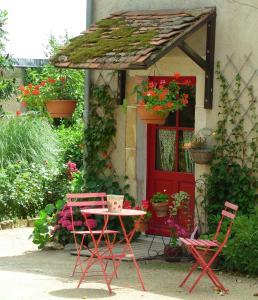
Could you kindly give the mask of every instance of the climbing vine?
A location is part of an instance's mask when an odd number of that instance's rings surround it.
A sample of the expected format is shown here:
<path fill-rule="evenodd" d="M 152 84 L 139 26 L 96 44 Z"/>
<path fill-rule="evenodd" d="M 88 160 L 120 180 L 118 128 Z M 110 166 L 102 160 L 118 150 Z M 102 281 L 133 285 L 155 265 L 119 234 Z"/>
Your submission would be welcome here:
<path fill-rule="evenodd" d="M 217 221 L 214 217 L 220 212 L 226 199 L 239 205 L 239 211 L 245 214 L 250 214 L 254 209 L 257 198 L 257 191 L 258 150 L 256 146 L 258 139 L 258 130 L 256 108 L 256 99 L 251 86 L 246 86 L 248 93 L 248 106 L 244 112 L 241 111 L 241 104 L 240 100 L 243 93 L 242 80 L 240 74 L 236 75 L 233 85 L 228 81 L 222 72 L 218 62 L 216 73 L 218 81 L 219 79 L 221 89 L 219 103 L 219 118 L 216 131 L 216 137 L 215 158 L 211 166 L 210 173 L 206 178 L 207 188 L 207 203 L 208 220 L 211 230 Z M 247 132 L 246 121 L 247 115 L 251 124 L 251 129 Z"/>
<path fill-rule="evenodd" d="M 113 139 L 116 133 L 116 123 L 115 119 L 116 99 L 112 97 L 109 92 L 108 86 L 102 85 L 100 86 L 95 86 L 92 90 L 90 101 L 90 105 L 89 122 L 84 134 L 85 140 L 84 163 L 84 181 L 86 190 L 95 192 L 99 191 L 109 193 L 120 194 L 122 193 L 126 195 L 127 199 L 132 199 L 126 192 L 129 186 L 123 183 L 123 187 L 120 187 L 116 174 L 111 161 L 111 154 L 114 147 Z"/>

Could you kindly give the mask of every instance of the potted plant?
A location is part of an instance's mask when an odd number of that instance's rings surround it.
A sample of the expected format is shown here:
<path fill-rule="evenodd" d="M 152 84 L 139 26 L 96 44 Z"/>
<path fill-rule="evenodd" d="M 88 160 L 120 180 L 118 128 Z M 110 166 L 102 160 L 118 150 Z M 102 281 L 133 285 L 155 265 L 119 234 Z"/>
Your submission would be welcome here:
<path fill-rule="evenodd" d="M 36 85 L 34 85 L 31 83 L 26 86 L 20 86 L 19 89 L 20 95 L 20 99 L 22 102 L 22 106 L 26 106 L 28 110 L 33 110 L 44 114 L 45 106 L 47 110 L 52 118 L 70 118 L 75 110 L 77 100 L 74 100 L 75 94 L 71 78 L 67 77 L 62 77 L 52 78 L 50 77 Z"/>
<path fill-rule="evenodd" d="M 149 209 L 149 204 L 147 200 L 142 200 L 140 206 L 136 206 L 134 209 L 142 210 L 146 212 L 146 214 L 141 218 L 140 222 L 136 222 L 140 219 L 138 218 L 136 218 L 135 221 L 135 225 L 136 231 L 141 232 L 146 232 L 148 228 L 149 224 L 149 221 L 152 215 L 151 211 L 147 210 Z"/>
<path fill-rule="evenodd" d="M 151 203 L 154 211 L 155 211 L 157 217 L 162 217 L 167 216 L 168 210 L 168 205 L 169 195 L 165 193 L 166 190 L 163 191 L 165 192 L 163 193 L 158 192 L 153 195 L 151 199 Z"/>
<path fill-rule="evenodd" d="M 210 162 L 212 160 L 213 156 L 213 150 L 206 136 L 203 137 L 197 134 L 193 136 L 192 140 L 188 143 L 184 143 L 184 148 L 189 150 L 192 159 L 195 163 L 200 164 L 206 164 Z"/>
<path fill-rule="evenodd" d="M 179 192 L 172 195 L 172 201 L 170 206 L 169 204 L 169 217 L 166 221 L 166 224 L 169 226 L 170 230 L 170 237 L 169 244 L 165 245 L 164 250 L 164 254 L 165 260 L 174 262 L 176 261 L 180 261 L 182 256 L 183 256 L 183 250 L 179 243 L 178 238 L 181 237 L 187 237 L 188 233 L 185 228 L 181 225 L 179 223 L 178 219 L 178 215 L 179 209 L 182 209 L 183 207 L 187 207 L 190 198 L 189 194 L 183 191 L 179 191 Z"/>
<path fill-rule="evenodd" d="M 156 84 L 154 82 L 142 81 L 141 84 L 136 86 L 135 90 L 137 94 L 137 99 L 139 102 L 137 106 L 137 110 L 140 117 L 144 123 L 149 124 L 159 124 L 161 125 L 165 123 L 165 120 L 169 113 L 179 110 L 186 106 L 188 103 L 189 95 L 182 92 L 179 85 L 176 81 L 172 80 L 168 85 Z M 176 79 L 180 77 L 179 73 L 176 74 Z"/>

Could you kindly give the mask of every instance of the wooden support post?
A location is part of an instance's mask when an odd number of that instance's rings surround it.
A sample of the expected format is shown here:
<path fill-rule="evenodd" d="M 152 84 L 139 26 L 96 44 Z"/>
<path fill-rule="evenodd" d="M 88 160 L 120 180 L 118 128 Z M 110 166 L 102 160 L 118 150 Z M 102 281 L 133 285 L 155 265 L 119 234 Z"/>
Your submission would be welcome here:
<path fill-rule="evenodd" d="M 207 24 L 207 29 L 206 50 L 206 62 L 208 66 L 208 68 L 205 73 L 205 91 L 204 108 L 209 109 L 211 109 L 213 104 L 213 89 L 214 69 L 214 63 L 215 43 L 215 37 L 216 19 L 216 15 L 214 15 L 214 16 Z"/>
<path fill-rule="evenodd" d="M 123 101 L 125 97 L 126 81 L 126 71 L 124 70 L 119 70 L 118 73 L 118 94 L 119 104 L 122 105 L 123 103 Z"/>

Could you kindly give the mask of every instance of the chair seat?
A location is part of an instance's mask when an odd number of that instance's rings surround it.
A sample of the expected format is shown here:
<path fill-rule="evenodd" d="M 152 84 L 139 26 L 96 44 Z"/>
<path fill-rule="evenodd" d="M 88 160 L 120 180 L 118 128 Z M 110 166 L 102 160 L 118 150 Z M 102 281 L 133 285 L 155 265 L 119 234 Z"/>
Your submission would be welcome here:
<path fill-rule="evenodd" d="M 219 245 L 220 244 L 216 241 L 204 240 L 197 239 L 199 240 L 194 239 L 184 238 L 179 238 L 181 242 L 188 246 L 192 246 L 196 247 L 194 246 L 211 247 L 218 247 Z"/>
<path fill-rule="evenodd" d="M 77 230 L 79 231 L 71 231 L 71 233 L 78 234 L 89 234 L 92 232 L 88 231 L 81 231 Z M 119 231 L 111 230 L 104 230 L 104 234 L 114 234 L 119 233 Z M 101 234 L 102 232 L 102 230 L 93 230 L 92 233 L 95 234 Z"/>

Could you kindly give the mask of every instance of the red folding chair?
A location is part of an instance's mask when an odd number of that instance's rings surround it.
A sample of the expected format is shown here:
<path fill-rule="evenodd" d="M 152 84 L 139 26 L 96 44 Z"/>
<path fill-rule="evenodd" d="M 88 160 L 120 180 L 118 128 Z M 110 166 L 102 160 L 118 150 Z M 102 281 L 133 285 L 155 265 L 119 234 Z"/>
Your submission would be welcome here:
<path fill-rule="evenodd" d="M 106 193 L 84 193 L 82 194 L 67 194 L 66 196 L 68 200 L 67 205 L 70 211 L 69 215 L 71 216 L 72 228 L 72 232 L 74 236 L 74 242 L 76 247 L 77 255 L 75 264 L 73 269 L 72 276 L 73 276 L 75 272 L 78 265 L 83 273 L 84 270 L 83 263 L 86 263 L 88 258 L 82 260 L 81 255 L 81 251 L 84 249 L 90 251 L 92 257 L 91 249 L 85 245 L 85 236 L 92 234 L 99 236 L 102 232 L 102 230 L 95 230 L 92 228 L 88 228 L 88 230 L 79 230 L 77 226 L 82 227 L 78 223 L 78 221 L 74 220 L 74 209 L 77 208 L 77 213 L 80 213 L 80 210 L 84 208 L 102 208 L 107 207 L 107 202 L 105 201 Z M 109 230 L 107 228 L 104 232 L 103 236 L 105 239 L 110 251 L 112 251 L 113 246 L 112 246 L 116 239 L 116 235 L 120 232 L 113 230 Z M 89 201 L 78 201 L 78 199 L 86 199 Z M 110 239 L 109 235 L 112 235 L 112 238 Z M 85 227 L 88 224 L 84 223 Z M 101 200 L 93 201 L 97 199 Z M 107 267 L 107 261 L 105 267 Z M 114 264 L 114 270 L 116 267 Z"/>
<path fill-rule="evenodd" d="M 206 240 L 183 238 L 179 238 L 182 243 L 187 247 L 192 254 L 196 261 L 193 265 L 190 271 L 180 285 L 180 287 L 183 287 L 189 278 L 199 265 L 201 267 L 202 271 L 193 284 L 189 289 L 190 294 L 202 277 L 206 274 L 217 288 L 227 293 L 229 291 L 223 285 L 215 274 L 213 270 L 211 269 L 211 265 L 217 257 L 223 248 L 226 244 L 230 234 L 231 228 L 233 224 L 238 208 L 238 206 L 226 201 L 225 204 L 224 210 L 222 210 L 222 216 L 220 220 L 215 234 L 213 240 Z M 228 228 L 223 240 L 220 244 L 217 240 L 217 238 L 221 229 L 222 223 L 225 218 L 229 218 L 231 220 L 228 224 Z M 213 256 L 208 260 L 206 256 L 210 248 L 215 248 L 216 250 Z"/>

